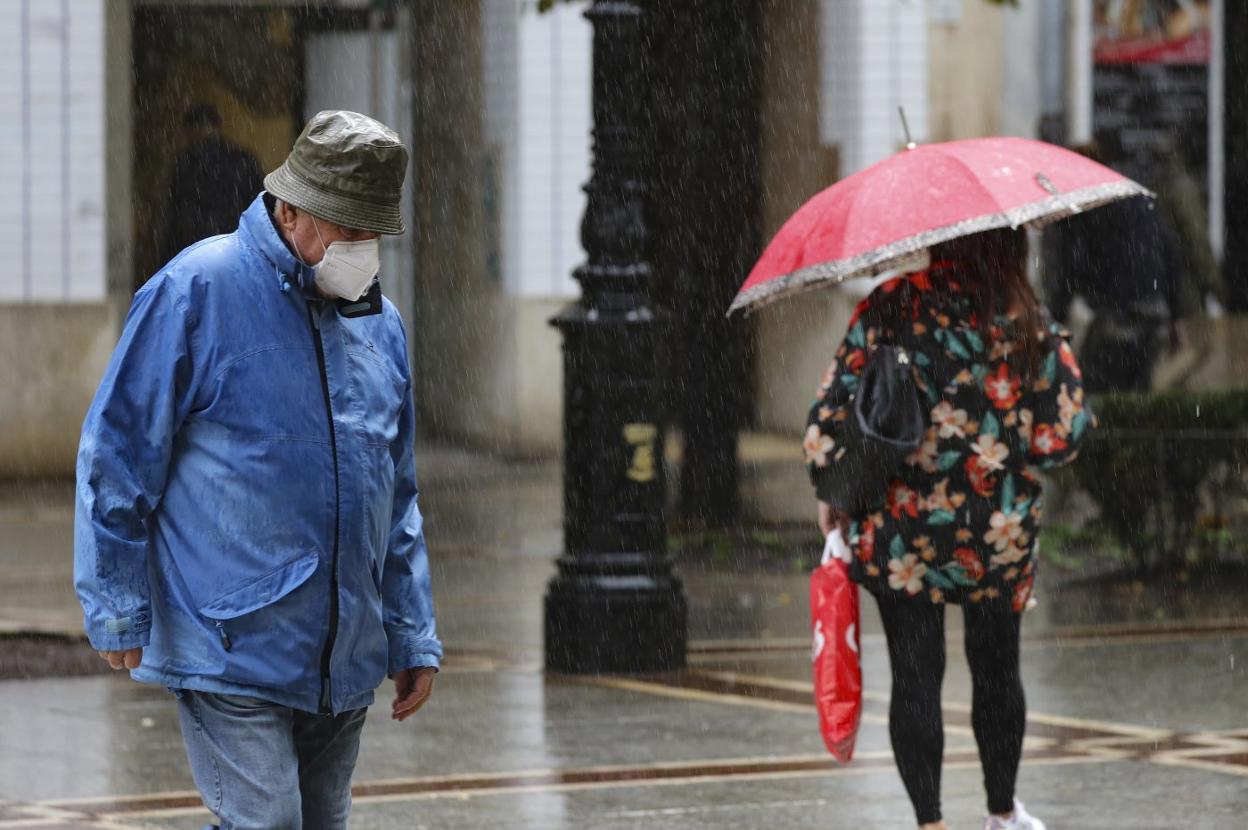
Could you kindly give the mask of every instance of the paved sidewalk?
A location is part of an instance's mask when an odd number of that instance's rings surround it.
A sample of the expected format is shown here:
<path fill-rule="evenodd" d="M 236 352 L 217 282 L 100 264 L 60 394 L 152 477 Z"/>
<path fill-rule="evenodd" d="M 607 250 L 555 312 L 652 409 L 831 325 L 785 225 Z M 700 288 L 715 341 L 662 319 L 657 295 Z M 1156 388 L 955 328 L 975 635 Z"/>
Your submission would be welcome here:
<path fill-rule="evenodd" d="M 516 464 L 430 447 L 419 454 L 441 629 L 450 653 L 429 707 L 414 721 L 397 727 L 386 717 L 389 689 L 367 724 L 356 784 L 355 828 L 757 828 L 911 828 L 912 816 L 888 750 L 886 722 L 888 675 L 883 639 L 868 601 L 863 634 L 868 703 L 857 756 L 850 765 L 836 765 L 821 747 L 810 704 L 805 573 L 791 567 L 750 567 L 734 558 L 684 560 L 694 646 L 687 672 L 635 679 L 544 676 L 541 667 L 541 599 L 561 546 L 559 466 L 551 463 Z M 1042 575 L 1041 607 L 1026 618 L 1024 660 L 1030 715 L 1019 796 L 1052 828 L 1161 828 L 1248 825 L 1248 627 L 1242 606 L 1177 599 L 1161 607 L 1128 593 L 1101 597 L 1047 585 Z M 0 682 L 0 827 L 199 828 L 210 818 L 193 793 L 169 694 L 111 675 Z M 0 497 L 0 627 L 77 631 L 78 614 L 69 583 L 71 522 L 68 488 L 54 486 Z M 951 612 L 945 702 L 947 736 L 944 802 L 951 828 L 974 828 L 983 816 L 980 774 L 968 722 L 969 678 L 960 647 L 959 614 Z M 756 442 L 746 469 L 747 508 L 761 499 L 807 501 L 800 465 L 786 459 L 783 445 Z"/>

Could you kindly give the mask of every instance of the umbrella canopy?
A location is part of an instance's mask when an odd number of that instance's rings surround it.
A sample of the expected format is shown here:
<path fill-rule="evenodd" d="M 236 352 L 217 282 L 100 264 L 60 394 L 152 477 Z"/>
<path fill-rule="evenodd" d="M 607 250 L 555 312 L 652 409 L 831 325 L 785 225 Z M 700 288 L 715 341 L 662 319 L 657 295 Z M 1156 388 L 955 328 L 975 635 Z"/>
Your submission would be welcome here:
<path fill-rule="evenodd" d="M 895 267 L 937 243 L 995 228 L 1040 225 L 1116 200 L 1151 193 L 1141 185 L 1081 155 L 1042 141 L 1003 137 L 914 146 L 845 179 L 814 196 L 784 224 L 756 264 L 728 311 L 751 310 L 803 290 L 860 276 L 870 276 Z"/>

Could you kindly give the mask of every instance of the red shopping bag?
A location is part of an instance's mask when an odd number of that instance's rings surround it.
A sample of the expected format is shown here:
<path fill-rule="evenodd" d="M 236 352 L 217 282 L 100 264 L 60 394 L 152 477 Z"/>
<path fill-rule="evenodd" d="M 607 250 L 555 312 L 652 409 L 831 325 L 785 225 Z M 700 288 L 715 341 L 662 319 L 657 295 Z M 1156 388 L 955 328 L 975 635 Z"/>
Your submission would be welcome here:
<path fill-rule="evenodd" d="M 840 761 L 848 762 L 852 757 L 862 712 L 862 682 L 859 634 L 859 602 L 857 585 L 850 579 L 848 569 L 849 551 L 837 530 L 829 535 L 822 562 L 811 574 L 811 606 L 813 637 L 812 660 L 815 700 L 822 735 L 829 752 Z"/>

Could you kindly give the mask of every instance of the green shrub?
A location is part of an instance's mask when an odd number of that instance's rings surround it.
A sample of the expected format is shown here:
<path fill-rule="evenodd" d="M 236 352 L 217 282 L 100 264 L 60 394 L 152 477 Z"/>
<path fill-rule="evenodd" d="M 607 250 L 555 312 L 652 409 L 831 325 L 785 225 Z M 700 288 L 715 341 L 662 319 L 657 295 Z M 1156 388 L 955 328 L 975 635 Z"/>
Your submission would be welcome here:
<path fill-rule="evenodd" d="M 1141 569 L 1176 569 L 1195 560 L 1206 560 L 1241 552 L 1232 530 L 1248 516 L 1243 470 L 1248 460 L 1248 389 L 1146 394 L 1116 393 L 1097 397 L 1092 403 L 1101 427 L 1087 437 L 1077 468 L 1078 480 L 1100 506 L 1103 520 Z"/>

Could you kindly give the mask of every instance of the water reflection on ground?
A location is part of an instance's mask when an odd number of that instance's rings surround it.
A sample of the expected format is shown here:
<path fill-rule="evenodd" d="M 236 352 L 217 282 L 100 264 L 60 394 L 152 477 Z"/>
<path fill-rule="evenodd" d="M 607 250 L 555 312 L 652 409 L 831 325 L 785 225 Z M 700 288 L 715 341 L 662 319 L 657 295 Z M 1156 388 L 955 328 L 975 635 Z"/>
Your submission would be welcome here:
<path fill-rule="evenodd" d="M 441 630 L 450 654 L 431 705 L 415 722 L 397 727 L 384 717 L 369 718 L 358 773 L 354 827 L 535 828 L 907 826 L 909 809 L 889 756 L 886 722 L 888 675 L 883 639 L 870 601 L 863 604 L 867 707 L 856 761 L 837 767 L 822 749 L 809 703 L 807 579 L 800 550 L 783 553 L 784 561 L 760 563 L 755 555 L 678 555 L 689 598 L 692 648 L 687 672 L 647 678 L 563 678 L 541 674 L 542 597 L 561 547 L 560 468 L 554 463 L 510 463 L 452 450 L 428 448 L 419 455 Z M 1182 588 L 1075 581 L 1042 571 L 1039 607 L 1026 617 L 1023 665 L 1031 716 L 1019 795 L 1054 827 L 1188 826 L 1195 814 L 1210 825 L 1248 816 L 1248 722 L 1243 705 L 1248 684 L 1248 626 L 1239 597 Z M 192 789 L 168 693 L 110 675 L 0 682 L 0 829 L 43 817 L 44 826 L 198 828 L 207 820 Z M 80 618 L 70 588 L 72 519 L 65 484 L 0 497 L 0 626 L 76 631 Z M 960 614 L 950 613 L 950 662 L 946 680 L 946 811 L 953 823 L 971 827 L 981 814 L 979 774 L 966 714 L 971 690 L 958 632 Z M 745 506 L 789 499 L 797 519 L 809 497 L 800 467 L 769 459 L 745 468 Z"/>

